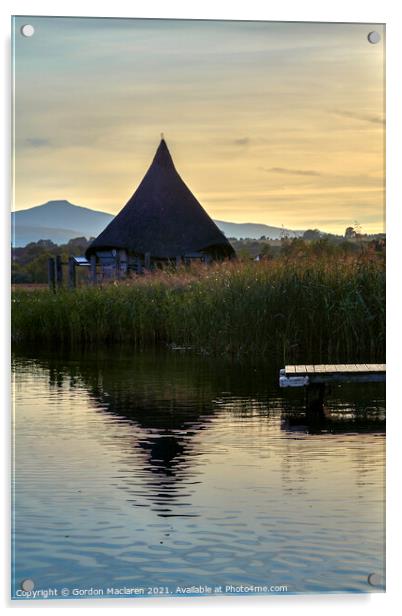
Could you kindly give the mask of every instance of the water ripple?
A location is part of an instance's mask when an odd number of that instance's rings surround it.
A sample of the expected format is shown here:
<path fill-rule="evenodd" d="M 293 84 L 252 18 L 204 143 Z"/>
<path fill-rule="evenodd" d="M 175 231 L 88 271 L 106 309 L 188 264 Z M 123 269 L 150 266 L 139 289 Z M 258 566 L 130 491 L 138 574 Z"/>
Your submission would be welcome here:
<path fill-rule="evenodd" d="M 115 584 L 146 585 L 241 584 L 287 584 L 292 592 L 346 591 L 375 591 L 366 581 L 370 573 L 384 574 L 384 400 L 378 386 L 348 387 L 328 401 L 327 414 L 320 424 L 311 424 L 305 416 L 302 397 L 291 391 L 285 399 L 276 386 L 277 371 L 258 371 L 186 357 L 137 355 L 110 360 L 100 357 L 63 359 L 15 358 L 15 406 L 14 587 L 27 577 L 34 579 L 37 587 L 105 587 Z"/>

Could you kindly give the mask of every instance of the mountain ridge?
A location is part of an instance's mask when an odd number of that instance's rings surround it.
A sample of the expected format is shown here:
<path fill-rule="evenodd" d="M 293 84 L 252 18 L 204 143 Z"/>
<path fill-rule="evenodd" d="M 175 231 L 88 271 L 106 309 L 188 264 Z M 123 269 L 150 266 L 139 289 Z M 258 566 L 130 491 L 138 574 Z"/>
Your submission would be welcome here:
<path fill-rule="evenodd" d="M 89 238 L 97 236 L 115 216 L 111 214 L 74 204 L 66 200 L 51 200 L 43 204 L 12 212 L 12 229 L 13 245 L 18 247 L 41 240 L 50 240 L 56 243 L 66 243 L 71 239 L 82 236 Z M 227 238 L 243 238 L 258 239 L 262 236 L 272 239 L 280 239 L 285 234 L 295 237 L 302 235 L 304 231 L 284 229 L 260 223 L 235 223 L 227 221 L 215 220 L 214 221 Z"/>

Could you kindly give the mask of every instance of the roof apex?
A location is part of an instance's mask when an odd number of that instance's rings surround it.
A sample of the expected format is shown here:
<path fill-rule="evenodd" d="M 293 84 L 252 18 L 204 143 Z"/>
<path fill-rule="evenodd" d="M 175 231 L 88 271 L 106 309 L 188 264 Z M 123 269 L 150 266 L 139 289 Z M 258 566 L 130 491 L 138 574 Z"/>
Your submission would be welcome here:
<path fill-rule="evenodd" d="M 166 143 L 165 139 L 162 137 L 159 145 L 156 152 L 153 160 L 151 166 L 156 165 L 167 168 L 168 167 L 174 167 L 174 163 Z"/>

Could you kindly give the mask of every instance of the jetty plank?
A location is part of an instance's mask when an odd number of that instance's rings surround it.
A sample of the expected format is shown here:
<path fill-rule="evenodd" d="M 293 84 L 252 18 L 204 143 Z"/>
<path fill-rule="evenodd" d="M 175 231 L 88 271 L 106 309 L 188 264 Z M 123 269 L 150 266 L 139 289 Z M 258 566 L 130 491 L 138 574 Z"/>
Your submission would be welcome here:
<path fill-rule="evenodd" d="M 386 368 L 386 364 L 330 364 L 308 365 L 301 364 L 297 365 L 288 365 L 280 372 L 280 387 L 292 387 L 319 386 L 332 383 L 356 383 L 379 382 L 385 381 Z"/>

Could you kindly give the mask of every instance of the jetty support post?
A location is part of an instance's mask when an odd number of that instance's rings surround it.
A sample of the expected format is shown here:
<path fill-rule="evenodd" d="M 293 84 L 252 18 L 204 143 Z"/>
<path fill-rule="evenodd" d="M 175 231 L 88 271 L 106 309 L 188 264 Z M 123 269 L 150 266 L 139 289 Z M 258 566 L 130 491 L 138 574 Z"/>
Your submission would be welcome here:
<path fill-rule="evenodd" d="M 315 384 L 310 384 L 305 387 L 306 397 L 306 409 L 307 413 L 314 415 L 322 415 L 324 412 L 324 399 L 326 391 L 326 383 L 313 383 Z"/>
<path fill-rule="evenodd" d="M 60 255 L 56 256 L 55 264 L 56 284 L 56 285 L 58 289 L 62 287 L 63 281 L 63 276 L 62 259 Z"/>
<path fill-rule="evenodd" d="M 76 266 L 74 257 L 69 257 L 68 264 L 68 287 L 72 289 L 76 287 Z"/>
<path fill-rule="evenodd" d="M 48 260 L 48 281 L 49 289 L 54 292 L 55 292 L 55 259 L 51 256 Z"/>
<path fill-rule="evenodd" d="M 96 285 L 97 281 L 97 270 L 96 255 L 92 254 L 90 258 L 90 280 L 92 284 Z"/>
<path fill-rule="evenodd" d="M 144 256 L 144 268 L 148 270 L 150 269 L 151 265 L 151 254 L 148 252 L 146 252 Z"/>
<path fill-rule="evenodd" d="M 326 391 L 326 384 L 323 382 L 311 382 L 308 375 L 294 372 L 290 374 L 287 374 L 285 369 L 280 369 L 279 386 L 282 387 L 303 387 L 305 392 L 305 403 L 306 413 L 309 415 L 318 417 L 324 414 L 324 398 Z"/>

